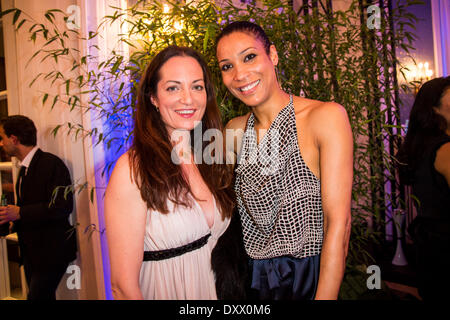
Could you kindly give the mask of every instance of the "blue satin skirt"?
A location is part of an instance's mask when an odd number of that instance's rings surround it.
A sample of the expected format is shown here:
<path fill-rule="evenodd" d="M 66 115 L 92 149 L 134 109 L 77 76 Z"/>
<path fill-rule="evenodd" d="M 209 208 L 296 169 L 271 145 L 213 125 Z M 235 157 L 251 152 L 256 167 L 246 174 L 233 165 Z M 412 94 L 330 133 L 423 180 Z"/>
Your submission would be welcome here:
<path fill-rule="evenodd" d="M 252 273 L 251 294 L 253 299 L 264 300 L 312 300 L 315 296 L 319 277 L 320 255 L 298 259 L 290 256 L 285 256 L 266 259 L 249 259 L 249 266 Z"/>

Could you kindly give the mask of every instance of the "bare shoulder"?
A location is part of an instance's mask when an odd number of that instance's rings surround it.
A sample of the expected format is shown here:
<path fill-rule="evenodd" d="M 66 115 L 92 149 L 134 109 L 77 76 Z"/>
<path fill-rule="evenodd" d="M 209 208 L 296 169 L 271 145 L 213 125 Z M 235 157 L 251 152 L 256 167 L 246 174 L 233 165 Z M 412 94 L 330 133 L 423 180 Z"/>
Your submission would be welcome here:
<path fill-rule="evenodd" d="M 107 186 L 113 185 L 122 186 L 130 185 L 134 183 L 131 179 L 131 172 L 130 163 L 131 159 L 129 150 L 119 157 L 116 163 L 109 182 Z"/>
<path fill-rule="evenodd" d="M 130 152 L 128 151 L 121 156 L 117 161 L 106 189 L 105 198 L 105 205 L 107 205 L 109 211 L 112 212 L 118 209 L 119 205 L 126 204 L 128 207 L 141 212 L 146 209 L 145 202 L 141 199 L 140 191 L 135 180 L 132 177 L 130 165 L 131 158 L 130 156 Z"/>
<path fill-rule="evenodd" d="M 344 107 L 337 103 L 333 102 L 324 102 L 316 100 L 311 109 L 310 114 L 310 119 L 316 123 L 324 125 L 331 122 L 335 122 L 348 121 L 347 113 Z"/>
<path fill-rule="evenodd" d="M 342 144 L 351 145 L 353 140 L 351 127 L 347 113 L 344 107 L 337 103 L 333 102 L 326 102 L 308 99 L 303 99 L 298 102 L 303 102 L 303 109 L 300 103 L 298 113 L 303 115 L 296 117 L 303 120 L 300 120 L 304 127 L 304 129 L 308 131 L 317 143 L 319 145 L 333 145 L 337 143 Z"/>
<path fill-rule="evenodd" d="M 295 106 L 295 110 L 297 119 L 305 119 L 307 124 L 313 127 L 318 128 L 330 127 L 331 126 L 348 123 L 348 118 L 347 113 L 344 107 L 337 103 L 333 102 L 327 102 L 299 97 L 295 97 L 294 100 Z"/>
<path fill-rule="evenodd" d="M 128 151 L 121 155 L 117 161 L 117 165 L 121 165 L 129 164 L 131 153 L 131 152 L 129 149 Z"/>
<path fill-rule="evenodd" d="M 247 114 L 233 118 L 234 119 L 229 120 L 225 127 L 225 129 L 232 129 L 236 130 L 238 129 L 245 130 L 246 125 L 251 113 L 247 113 Z"/>
<path fill-rule="evenodd" d="M 116 172 L 121 174 L 130 172 L 130 151 L 128 151 L 121 155 L 118 159 L 114 168 L 114 172 Z"/>
<path fill-rule="evenodd" d="M 436 151 L 435 166 L 436 170 L 441 173 L 448 172 L 450 173 L 450 142 L 448 142 L 444 144 Z"/>
<path fill-rule="evenodd" d="M 444 156 L 450 156 L 450 142 L 446 142 L 448 143 L 445 143 L 438 149 L 437 154 L 440 154 Z"/>

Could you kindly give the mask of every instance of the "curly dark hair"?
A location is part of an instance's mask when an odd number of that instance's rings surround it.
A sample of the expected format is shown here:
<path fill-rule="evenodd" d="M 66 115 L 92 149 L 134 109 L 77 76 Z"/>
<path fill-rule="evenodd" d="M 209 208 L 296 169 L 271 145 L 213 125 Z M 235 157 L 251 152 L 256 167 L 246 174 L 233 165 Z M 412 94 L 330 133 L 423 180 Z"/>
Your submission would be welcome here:
<path fill-rule="evenodd" d="M 6 136 L 10 137 L 12 135 L 16 136 L 21 144 L 27 146 L 35 146 L 37 143 L 37 130 L 33 121 L 27 117 L 22 115 L 13 115 L 1 119 L 0 124 L 3 128 Z"/>

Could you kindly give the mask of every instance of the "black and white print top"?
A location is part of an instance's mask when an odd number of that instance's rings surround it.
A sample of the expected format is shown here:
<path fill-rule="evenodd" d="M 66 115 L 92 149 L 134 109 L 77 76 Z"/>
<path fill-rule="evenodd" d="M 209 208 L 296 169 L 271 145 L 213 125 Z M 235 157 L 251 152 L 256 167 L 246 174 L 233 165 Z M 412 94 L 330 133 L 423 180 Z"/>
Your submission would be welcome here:
<path fill-rule="evenodd" d="M 245 248 L 249 256 L 254 259 L 264 259 L 288 255 L 298 258 L 308 257 L 320 254 L 323 240 L 323 215 L 320 182 L 307 166 L 302 158 L 299 148 L 293 99 L 291 94 L 289 104 L 281 110 L 258 144 L 254 123 L 254 117 L 253 112 L 249 117 L 246 130 L 243 137 L 241 151 L 236 169 L 236 179 L 235 186 L 238 207 L 243 228 Z"/>

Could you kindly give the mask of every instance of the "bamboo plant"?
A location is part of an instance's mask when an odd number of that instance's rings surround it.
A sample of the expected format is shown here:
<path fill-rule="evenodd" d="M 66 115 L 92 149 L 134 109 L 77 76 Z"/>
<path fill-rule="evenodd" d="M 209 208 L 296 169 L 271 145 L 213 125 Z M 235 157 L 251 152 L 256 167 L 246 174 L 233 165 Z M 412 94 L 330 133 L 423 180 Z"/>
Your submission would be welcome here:
<path fill-rule="evenodd" d="M 313 99 L 338 102 L 347 110 L 354 136 L 354 179 L 352 195 L 352 230 L 347 262 L 348 266 L 342 287 L 340 297 L 344 299 L 358 298 L 366 292 L 364 268 L 374 262 L 370 247 L 380 243 L 386 212 L 402 205 L 396 178 L 394 154 L 400 137 L 399 112 L 401 107 L 397 71 L 401 74 L 404 68 L 395 56 L 395 48 L 401 48 L 409 53 L 414 36 L 407 28 L 413 25 L 417 18 L 407 12 L 407 7 L 420 3 L 412 0 L 398 2 L 394 7 L 389 7 L 390 1 L 377 1 L 382 16 L 378 28 L 370 28 L 367 9 L 372 1 L 354 0 L 346 11 L 334 11 L 330 0 L 304 1 L 296 8 L 291 1 L 249 1 L 238 6 L 231 1 L 218 5 L 210 0 L 185 1 L 187 3 L 138 0 L 126 10 L 115 8 L 114 14 L 105 16 L 97 30 L 92 30 L 83 36 L 76 30 L 61 30 L 58 23 L 70 19 L 63 11 L 56 9 L 45 12 L 45 23 L 38 23 L 18 9 L 6 10 L 0 14 L 12 14 L 16 29 L 29 33 L 31 42 L 39 38 L 46 40 L 34 53 L 32 60 L 38 63 L 48 59 L 69 61 L 72 66 L 70 74 L 58 70 L 44 71 L 35 77 L 30 86 L 39 80 L 65 86 L 65 94 L 52 96 L 48 93 L 42 93 L 42 104 L 52 108 L 59 102 L 71 109 L 94 113 L 103 128 L 86 129 L 81 124 L 63 123 L 53 129 L 55 136 L 62 128 L 78 137 L 92 138 L 95 144 L 101 144 L 115 156 L 108 158 L 103 173 L 107 175 L 118 156 L 128 148 L 132 139 L 132 119 L 139 80 L 146 66 L 155 54 L 168 45 L 174 44 L 190 46 L 202 53 L 211 71 L 224 123 L 234 117 L 248 112 L 248 108 L 231 96 L 223 85 L 215 55 L 215 37 L 225 24 L 238 20 L 249 20 L 261 25 L 278 50 L 279 60 L 277 71 L 281 84 L 286 91 Z M 118 37 L 117 48 L 126 47 L 128 51 L 112 50 L 105 59 L 95 55 L 95 49 L 99 49 L 97 40 L 104 28 L 118 23 L 127 30 Z M 91 50 L 85 55 L 69 45 L 73 40 L 84 41 Z M 392 192 L 386 194 L 385 187 L 388 182 Z"/>

